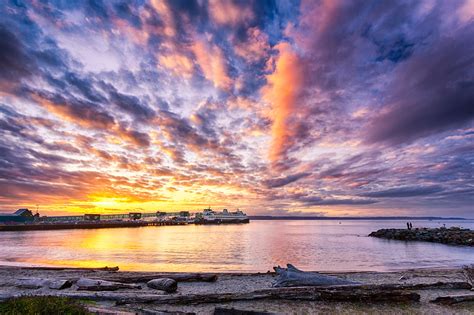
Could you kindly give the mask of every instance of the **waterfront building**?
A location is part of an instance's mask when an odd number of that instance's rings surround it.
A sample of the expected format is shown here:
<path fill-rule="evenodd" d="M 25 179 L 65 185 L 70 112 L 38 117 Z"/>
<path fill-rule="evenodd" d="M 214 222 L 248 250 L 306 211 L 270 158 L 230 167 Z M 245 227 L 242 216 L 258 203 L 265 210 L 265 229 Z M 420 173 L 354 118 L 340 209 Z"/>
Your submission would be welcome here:
<path fill-rule="evenodd" d="M 0 214 L 0 224 L 24 223 L 30 223 L 36 220 L 39 216 L 38 214 L 34 215 L 33 214 L 31 210 L 24 208 L 23 209 L 19 209 L 12 214 Z"/>

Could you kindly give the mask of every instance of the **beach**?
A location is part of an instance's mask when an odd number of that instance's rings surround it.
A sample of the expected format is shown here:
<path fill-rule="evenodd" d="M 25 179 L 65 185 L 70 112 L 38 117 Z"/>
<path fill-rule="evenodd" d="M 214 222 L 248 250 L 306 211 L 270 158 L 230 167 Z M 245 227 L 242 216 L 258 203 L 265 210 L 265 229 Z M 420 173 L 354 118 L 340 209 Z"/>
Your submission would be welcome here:
<path fill-rule="evenodd" d="M 337 314 L 378 313 L 382 311 L 386 314 L 414 313 L 427 314 L 444 314 L 448 313 L 467 314 L 474 312 L 474 302 L 468 302 L 451 305 L 446 305 L 429 302 L 441 296 L 464 295 L 474 294 L 469 288 L 468 280 L 461 268 L 433 268 L 415 269 L 392 272 L 322 272 L 323 274 L 358 282 L 365 286 L 376 288 L 382 286 L 397 285 L 406 293 L 417 293 L 420 297 L 420 301 L 387 301 L 383 302 L 349 301 L 309 300 L 302 296 L 300 301 L 297 296 L 290 299 L 267 297 L 263 295 L 251 299 L 245 296 L 253 292 L 277 291 L 282 289 L 271 287 L 276 277 L 275 273 L 203 273 L 199 275 L 216 276 L 216 281 L 178 281 L 178 290 L 174 293 L 167 293 L 147 287 L 145 281 L 134 283 L 142 288 L 122 289 L 114 291 L 90 291 L 78 290 L 77 281 L 82 278 L 107 280 L 128 279 L 146 279 L 157 277 L 175 277 L 178 273 L 167 273 L 108 271 L 91 269 L 22 267 L 0 266 L 0 298 L 4 299 L 26 295 L 41 295 L 64 296 L 84 300 L 93 300 L 86 303 L 87 308 L 94 312 L 102 313 L 151 314 L 184 312 L 198 314 L 213 314 L 216 308 L 234 309 L 282 314 L 307 314 L 328 313 Z M 45 279 L 68 280 L 72 282 L 72 287 L 56 290 L 43 287 L 35 289 L 20 288 L 18 284 L 26 279 Z M 219 301 L 218 296 L 227 298 L 231 301 Z M 302 288 L 284 288 L 297 292 Z"/>

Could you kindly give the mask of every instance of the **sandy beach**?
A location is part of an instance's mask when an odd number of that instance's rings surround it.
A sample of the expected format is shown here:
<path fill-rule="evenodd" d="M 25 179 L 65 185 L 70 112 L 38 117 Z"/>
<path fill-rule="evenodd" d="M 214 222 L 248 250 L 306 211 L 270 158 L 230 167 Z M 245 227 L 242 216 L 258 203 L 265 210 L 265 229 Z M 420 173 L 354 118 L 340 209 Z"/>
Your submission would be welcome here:
<path fill-rule="evenodd" d="M 43 295 L 66 296 L 90 301 L 86 303 L 89 310 L 103 314 L 120 312 L 135 314 L 144 314 L 177 313 L 213 314 L 216 308 L 221 308 L 280 314 L 310 314 L 325 313 L 338 314 L 371 313 L 402 314 L 414 313 L 421 314 L 472 314 L 474 310 L 474 302 L 466 302 L 449 305 L 436 304 L 429 301 L 441 296 L 466 295 L 474 294 L 469 288 L 468 279 L 461 269 L 416 269 L 393 272 L 322 272 L 345 279 L 359 282 L 365 285 L 401 285 L 407 287 L 411 285 L 421 285 L 417 288 L 402 290 L 420 294 L 420 301 L 397 302 L 378 302 L 372 303 L 352 301 L 315 301 L 292 299 L 260 298 L 251 300 L 217 301 L 213 303 L 202 303 L 198 300 L 185 302 L 185 297 L 211 297 L 228 295 L 249 293 L 261 290 L 272 289 L 272 281 L 276 278 L 274 273 L 243 273 L 196 274 L 192 275 L 211 276 L 216 274 L 217 280 L 212 282 L 196 281 L 178 281 L 178 290 L 174 293 L 166 293 L 162 291 L 148 288 L 146 284 L 147 279 L 157 277 L 175 277 L 178 273 L 132 272 L 54 268 L 50 269 L 0 266 L 0 300 L 25 295 Z M 133 282 L 140 286 L 140 289 L 122 289 L 111 292 L 79 291 L 76 282 L 82 278 L 112 280 L 121 279 L 129 284 L 131 279 L 139 279 Z M 72 286 L 61 290 L 55 290 L 44 287 L 33 289 L 22 288 L 19 284 L 26 279 L 51 279 L 71 281 Z M 284 288 L 297 291 L 300 288 Z M 165 296 L 167 301 L 159 300 Z"/>

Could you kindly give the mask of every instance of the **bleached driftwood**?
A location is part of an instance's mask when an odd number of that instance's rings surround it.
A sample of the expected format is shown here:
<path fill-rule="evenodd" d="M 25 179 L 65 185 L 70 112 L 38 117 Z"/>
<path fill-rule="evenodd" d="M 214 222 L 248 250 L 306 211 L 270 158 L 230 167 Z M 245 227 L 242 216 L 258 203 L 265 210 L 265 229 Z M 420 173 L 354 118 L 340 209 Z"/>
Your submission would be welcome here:
<path fill-rule="evenodd" d="M 263 312 L 259 311 L 245 310 L 230 308 L 216 307 L 213 314 L 216 315 L 276 315 L 276 313 Z"/>
<path fill-rule="evenodd" d="M 147 287 L 151 288 L 164 291 L 168 293 L 171 293 L 176 292 L 177 288 L 177 283 L 174 279 L 166 278 L 161 278 L 159 279 L 154 279 L 147 282 Z"/>
<path fill-rule="evenodd" d="M 471 266 L 465 265 L 467 266 L 463 266 L 463 273 L 466 279 L 472 287 L 471 290 L 474 291 L 474 265 L 469 265 Z"/>
<path fill-rule="evenodd" d="M 47 288 L 51 289 L 60 290 L 71 287 L 73 282 L 69 280 L 59 279 L 53 279 L 31 278 L 27 278 L 25 279 L 18 279 L 15 284 L 18 288 L 27 289 L 32 289 Z"/>
<path fill-rule="evenodd" d="M 465 302 L 474 302 L 474 294 L 469 294 L 471 295 L 463 295 L 443 296 L 438 297 L 435 299 L 430 301 L 430 302 L 440 304 L 450 305 Z"/>
<path fill-rule="evenodd" d="M 99 291 L 113 291 L 121 289 L 141 289 L 141 286 L 136 284 L 128 284 L 117 282 L 108 281 L 95 279 L 84 278 L 80 278 L 76 283 L 78 290 Z"/>
<path fill-rule="evenodd" d="M 298 269 L 291 264 L 287 264 L 287 268 L 282 268 L 279 266 L 273 268 L 277 274 L 277 279 L 273 283 L 273 287 L 288 287 L 311 286 L 319 286 L 342 285 L 349 285 L 360 284 L 357 282 L 351 281 L 332 276 L 325 275 L 315 272 L 305 272 Z"/>
<path fill-rule="evenodd" d="M 420 297 L 418 293 L 401 290 L 396 290 L 376 289 L 376 286 L 365 287 L 355 286 L 340 286 L 336 287 L 307 287 L 275 288 L 248 292 L 234 293 L 221 293 L 201 294 L 179 295 L 135 293 L 129 292 L 97 292 L 93 293 L 58 291 L 54 293 L 37 292 L 33 295 L 40 296 L 45 295 L 66 297 L 80 299 L 88 299 L 98 301 L 114 301 L 118 304 L 149 303 L 162 304 L 179 304 L 184 305 L 210 303 L 222 303 L 238 301 L 273 300 L 295 300 L 318 301 L 348 301 L 371 302 L 402 302 L 419 301 Z"/>
<path fill-rule="evenodd" d="M 217 280 L 217 274 L 195 273 L 140 273 L 136 272 L 132 274 L 127 274 L 115 273 L 107 275 L 104 275 L 103 280 L 114 281 L 125 283 L 134 283 L 147 282 L 154 279 L 163 278 L 169 278 L 174 280 L 178 282 L 213 282 Z"/>

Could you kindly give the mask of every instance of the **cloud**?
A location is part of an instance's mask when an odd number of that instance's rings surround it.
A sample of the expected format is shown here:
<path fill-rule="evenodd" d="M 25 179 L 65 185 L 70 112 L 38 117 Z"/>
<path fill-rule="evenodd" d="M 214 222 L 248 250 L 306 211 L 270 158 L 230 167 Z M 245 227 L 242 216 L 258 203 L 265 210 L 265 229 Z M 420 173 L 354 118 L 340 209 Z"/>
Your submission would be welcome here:
<path fill-rule="evenodd" d="M 401 187 L 393 188 L 385 190 L 368 192 L 360 195 L 366 197 L 381 198 L 400 198 L 429 195 L 441 192 L 444 190 L 441 186 L 433 185 L 435 186 L 409 187 Z"/>
<path fill-rule="evenodd" d="M 95 104 L 73 98 L 67 99 L 62 96 L 39 91 L 32 93 L 32 99 L 49 111 L 67 120 L 78 124 L 82 126 L 106 130 L 112 127 L 116 124 L 115 119 L 108 113 L 102 110 Z"/>
<path fill-rule="evenodd" d="M 133 95 L 127 95 L 114 90 L 110 92 L 110 98 L 111 102 L 121 109 L 128 113 L 133 115 L 133 117 L 141 121 L 153 119 L 155 115 L 154 111 L 140 102 L 139 98 Z"/>
<path fill-rule="evenodd" d="M 249 5 L 245 4 L 241 2 L 235 2 L 231 0 L 209 0 L 209 9 L 210 15 L 215 23 L 221 25 L 227 25 L 235 27 L 249 22 L 254 19 L 254 13 Z"/>
<path fill-rule="evenodd" d="M 232 80 L 228 74 L 228 68 L 224 53 L 221 48 L 209 42 L 199 38 L 192 44 L 191 49 L 195 56 L 197 63 L 200 67 L 203 73 L 204 77 L 213 83 L 215 87 L 225 90 L 230 90 L 232 86 Z"/>
<path fill-rule="evenodd" d="M 171 53 L 169 54 L 159 55 L 158 60 L 159 64 L 167 69 L 177 76 L 182 76 L 188 79 L 193 75 L 194 71 L 194 65 L 191 59 L 186 56 L 186 55 L 178 53 Z"/>
<path fill-rule="evenodd" d="M 0 88 L 4 91 L 8 90 L 15 86 L 14 84 L 19 82 L 24 77 L 30 76 L 36 69 L 36 65 L 27 53 L 25 47 L 11 31 L 7 29 L 4 25 L 0 25 L 0 68 L 2 69 L 0 72 Z"/>
<path fill-rule="evenodd" d="M 0 166 L 0 206 L 5 207 L 28 206 L 39 200 L 50 208 L 76 212 L 87 206 L 98 211 L 121 211 L 127 207 L 145 210 L 199 208 L 214 199 L 216 207 L 241 208 L 250 214 L 286 208 L 291 214 L 303 214 L 322 206 L 327 215 L 383 215 L 399 213 L 472 215 L 472 136 L 474 119 L 470 104 L 473 96 L 472 21 L 468 1 L 419 2 L 277 1 L 206 1 L 192 0 L 77 4 L 39 3 L 24 5 L 11 2 L 1 6 L 0 49 Z M 117 206 L 100 208 L 93 202 L 117 199 Z"/>
<path fill-rule="evenodd" d="M 245 41 L 240 41 L 236 40 L 234 47 L 235 53 L 239 56 L 243 58 L 250 63 L 255 63 L 267 59 L 270 51 L 270 46 L 268 42 L 269 40 L 268 35 L 256 27 L 247 29 Z"/>
<path fill-rule="evenodd" d="M 297 109 L 300 93 L 303 88 L 303 79 L 304 71 L 303 64 L 297 54 L 288 43 L 281 43 L 276 48 L 279 53 L 275 65 L 274 71 L 266 77 L 268 84 L 262 89 L 263 96 L 272 106 L 272 110 L 271 117 L 273 118 L 272 133 L 272 144 L 270 152 L 270 159 L 275 162 L 286 156 L 291 148 L 297 140 L 302 131 L 300 127 L 294 116 Z"/>
<path fill-rule="evenodd" d="M 474 43 L 471 39 L 474 34 L 474 25 L 472 23 L 456 31 L 456 37 L 451 34 L 447 34 L 434 41 L 429 47 L 416 50 L 413 55 L 396 69 L 393 81 L 389 87 L 386 104 L 380 114 L 375 116 L 368 131 L 368 141 L 373 142 L 383 141 L 397 144 L 462 126 L 474 119 L 474 109 L 472 105 L 474 98 L 474 59 L 464 52 L 474 50 Z"/>
<path fill-rule="evenodd" d="M 276 188 L 284 186 L 294 182 L 300 179 L 308 176 L 312 174 L 311 173 L 303 172 L 295 174 L 294 174 L 283 177 L 266 180 L 264 182 L 267 187 L 272 188 Z"/>
<path fill-rule="evenodd" d="M 369 199 L 347 199 L 343 198 L 339 199 L 325 198 L 321 198 L 316 196 L 312 197 L 308 197 L 303 197 L 298 199 L 299 201 L 304 203 L 305 205 L 312 206 L 318 205 L 322 206 L 333 205 L 366 205 L 373 204 L 378 202 L 377 200 Z"/>

